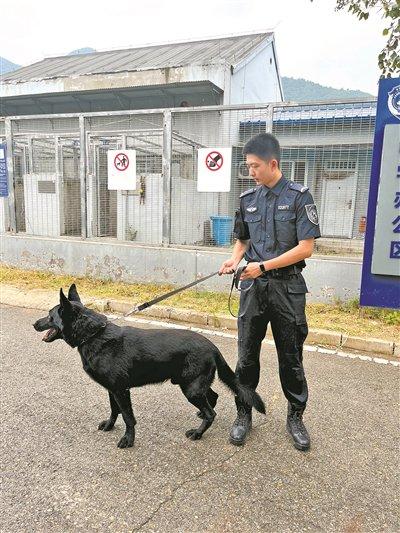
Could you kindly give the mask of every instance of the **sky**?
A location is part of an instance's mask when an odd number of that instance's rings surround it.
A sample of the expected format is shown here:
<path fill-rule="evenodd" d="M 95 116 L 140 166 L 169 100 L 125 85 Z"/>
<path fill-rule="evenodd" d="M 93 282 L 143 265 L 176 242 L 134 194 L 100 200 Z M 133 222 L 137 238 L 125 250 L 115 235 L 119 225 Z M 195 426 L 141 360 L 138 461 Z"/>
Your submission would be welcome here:
<path fill-rule="evenodd" d="M 378 12 L 373 13 L 367 21 L 360 21 L 348 12 L 334 12 L 336 0 L 234 0 L 204 0 L 197 2 L 186 0 L 171 0 L 164 2 L 157 0 L 119 0 L 115 2 L 106 0 L 2 0 L 0 8 L 1 21 L 0 56 L 20 65 L 27 65 L 47 57 L 67 54 L 72 50 L 84 47 L 92 47 L 99 51 L 132 47 L 148 44 L 198 39 L 272 30 L 275 34 L 278 61 L 281 76 L 303 78 L 335 88 L 357 89 L 376 95 L 379 76 L 377 57 L 386 40 L 382 35 L 384 23 Z"/>

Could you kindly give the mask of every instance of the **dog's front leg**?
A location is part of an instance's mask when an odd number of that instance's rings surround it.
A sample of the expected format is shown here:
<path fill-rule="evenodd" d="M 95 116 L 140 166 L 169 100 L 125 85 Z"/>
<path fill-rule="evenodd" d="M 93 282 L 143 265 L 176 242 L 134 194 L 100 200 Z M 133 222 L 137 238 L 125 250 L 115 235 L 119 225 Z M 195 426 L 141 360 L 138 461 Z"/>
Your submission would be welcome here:
<path fill-rule="evenodd" d="M 108 391 L 111 410 L 111 413 L 109 419 L 103 421 L 98 425 L 98 429 L 104 431 L 109 431 L 113 428 L 116 421 L 119 413 L 120 413 L 120 409 L 117 402 L 116 401 L 113 394 L 109 391 Z"/>
<path fill-rule="evenodd" d="M 136 421 L 133 412 L 131 403 L 130 392 L 129 390 L 125 390 L 112 393 L 118 405 L 123 418 L 126 425 L 126 430 L 124 436 L 119 440 L 118 447 L 121 448 L 132 447 L 134 443 L 135 435 L 135 427 Z"/>

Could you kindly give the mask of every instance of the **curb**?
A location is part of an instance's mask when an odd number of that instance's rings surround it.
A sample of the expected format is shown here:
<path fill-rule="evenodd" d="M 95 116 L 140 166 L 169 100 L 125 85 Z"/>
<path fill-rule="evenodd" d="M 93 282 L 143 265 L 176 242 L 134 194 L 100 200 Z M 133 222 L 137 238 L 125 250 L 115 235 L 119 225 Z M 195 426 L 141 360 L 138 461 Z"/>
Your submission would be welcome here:
<path fill-rule="evenodd" d="M 348 336 L 338 332 L 321 329 L 310 329 L 306 340 L 308 344 L 350 349 L 370 353 L 377 353 L 400 358 L 400 343 L 396 344 L 394 342 L 373 338 L 365 338 L 353 336 Z M 200 325 L 237 331 L 237 319 L 223 315 L 209 315 L 184 309 L 166 307 L 162 306 L 154 306 L 144 310 L 139 314 L 154 318 L 161 318 L 181 322 L 187 322 Z M 132 304 L 122 301 L 108 300 L 108 311 L 124 314 L 131 309 Z M 273 337 L 269 328 L 267 335 L 267 339 Z"/>
<path fill-rule="evenodd" d="M 367 353 L 378 353 L 400 359 L 400 342 L 386 341 L 382 339 L 348 336 L 339 332 L 320 329 L 310 329 L 307 339 L 307 344 L 315 345 L 323 347 L 327 346 L 331 347 L 351 349 Z M 140 315 L 177 322 L 183 322 L 223 329 L 237 331 L 237 322 L 235 318 L 223 315 L 209 315 L 184 309 L 161 306 L 153 306 L 142 311 Z M 38 289 L 27 291 L 2 284 L 0 292 L 0 303 L 9 305 L 47 310 L 54 305 L 54 294 L 44 290 Z M 95 297 L 86 298 L 86 306 L 102 312 L 112 312 L 124 314 L 132 308 L 132 302 L 116 300 L 99 299 Z M 266 338 L 272 340 L 272 335 L 269 327 Z M 32 296 L 35 300 L 34 304 Z"/>

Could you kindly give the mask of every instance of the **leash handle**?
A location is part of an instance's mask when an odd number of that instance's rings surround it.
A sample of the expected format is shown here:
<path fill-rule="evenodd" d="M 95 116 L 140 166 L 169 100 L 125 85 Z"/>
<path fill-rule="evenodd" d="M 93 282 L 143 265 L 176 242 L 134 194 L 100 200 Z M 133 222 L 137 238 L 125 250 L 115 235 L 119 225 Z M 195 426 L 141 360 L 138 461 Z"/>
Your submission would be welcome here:
<path fill-rule="evenodd" d="M 238 291 L 242 292 L 246 292 L 250 290 L 253 286 L 255 280 L 254 279 L 248 288 L 244 289 L 241 288 L 241 282 L 240 278 L 242 273 L 246 270 L 246 264 L 245 266 L 237 268 L 238 269 L 234 272 L 230 291 L 228 299 L 228 308 L 230 313 L 234 318 L 238 318 L 238 315 L 233 314 L 232 310 L 231 309 L 231 299 L 232 293 L 234 286 Z"/>

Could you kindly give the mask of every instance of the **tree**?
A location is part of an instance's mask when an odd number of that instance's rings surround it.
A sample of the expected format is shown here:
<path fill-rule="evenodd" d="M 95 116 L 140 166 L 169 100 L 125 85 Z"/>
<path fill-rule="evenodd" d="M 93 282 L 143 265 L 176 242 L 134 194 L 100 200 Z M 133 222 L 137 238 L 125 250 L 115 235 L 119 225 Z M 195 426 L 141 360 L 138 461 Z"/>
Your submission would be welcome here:
<path fill-rule="evenodd" d="M 340 11 L 346 9 L 353 14 L 360 20 L 367 20 L 371 11 L 376 8 L 381 12 L 386 26 L 382 34 L 387 37 L 386 45 L 378 56 L 378 66 L 381 72 L 381 77 L 389 77 L 400 74 L 400 55 L 399 51 L 400 39 L 400 0 L 336 0 L 336 5 L 335 10 Z"/>

